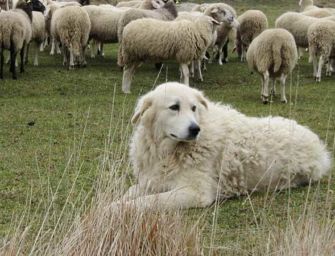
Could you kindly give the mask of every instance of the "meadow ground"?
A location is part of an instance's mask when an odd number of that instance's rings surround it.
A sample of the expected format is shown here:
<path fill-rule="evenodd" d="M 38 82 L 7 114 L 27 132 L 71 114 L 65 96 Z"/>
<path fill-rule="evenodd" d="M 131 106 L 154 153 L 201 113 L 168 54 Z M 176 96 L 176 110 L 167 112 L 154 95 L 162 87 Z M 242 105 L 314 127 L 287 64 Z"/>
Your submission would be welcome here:
<path fill-rule="evenodd" d="M 15 225 L 14 219 L 24 211 L 28 205 L 42 217 L 50 200 L 54 202 L 52 206 L 54 213 L 60 212 L 65 203 L 76 206 L 79 199 L 86 196 L 90 198 L 96 189 L 96 179 L 103 172 L 108 172 L 108 168 L 100 168 L 102 155 L 110 154 L 113 161 L 123 161 L 120 170 L 129 172 L 127 161 L 127 144 L 131 129 L 129 121 L 137 98 L 161 82 L 179 80 L 178 68 L 175 63 L 168 62 L 159 74 L 152 64 L 145 64 L 138 70 L 133 81 L 132 94 L 124 95 L 121 91 L 122 73 L 116 64 L 117 45 L 107 46 L 105 58 L 98 57 L 94 59 L 87 58 L 88 64 L 87 68 L 68 71 L 62 67 L 62 57 L 48 56 L 48 49 L 40 55 L 40 67 L 27 66 L 25 74 L 20 74 L 17 81 L 11 80 L 6 66 L 5 80 L 0 81 L 0 237 L 4 237 Z M 208 65 L 208 71 L 204 72 L 204 83 L 192 79 L 190 85 L 204 91 L 212 101 L 221 101 L 231 105 L 247 115 L 257 116 L 278 115 L 295 119 L 300 123 L 309 127 L 327 142 L 329 149 L 333 150 L 335 130 L 335 77 L 328 78 L 324 77 L 320 84 L 315 83 L 312 77 L 312 67 L 307 62 L 307 53 L 300 61 L 287 84 L 288 105 L 281 104 L 278 96 L 270 105 L 262 105 L 260 98 L 260 79 L 257 74 L 251 74 L 245 63 L 240 63 L 235 55 L 230 54 L 230 62 L 222 66 L 215 64 Z M 299 216 L 305 208 L 306 202 L 313 201 L 316 219 L 326 211 L 333 220 L 335 215 L 334 202 L 329 201 L 329 196 L 335 189 L 335 184 L 325 179 L 318 185 L 309 188 L 302 188 L 271 194 L 258 193 L 249 197 L 230 200 L 205 210 L 191 210 L 184 213 L 192 219 L 202 216 L 204 233 L 211 234 L 211 246 L 223 250 L 237 251 L 241 248 L 247 248 L 258 242 L 253 233 L 264 220 L 275 225 L 285 225 L 293 215 Z M 239 14 L 248 9 L 259 9 L 265 12 L 272 27 L 277 16 L 288 10 L 298 10 L 298 1 L 288 0 L 245 0 L 227 1 L 236 8 Z M 53 216 L 46 220 L 45 228 L 53 226 L 57 217 Z M 36 225 L 32 221 L 32 230 L 38 230 L 40 222 L 36 220 Z"/>

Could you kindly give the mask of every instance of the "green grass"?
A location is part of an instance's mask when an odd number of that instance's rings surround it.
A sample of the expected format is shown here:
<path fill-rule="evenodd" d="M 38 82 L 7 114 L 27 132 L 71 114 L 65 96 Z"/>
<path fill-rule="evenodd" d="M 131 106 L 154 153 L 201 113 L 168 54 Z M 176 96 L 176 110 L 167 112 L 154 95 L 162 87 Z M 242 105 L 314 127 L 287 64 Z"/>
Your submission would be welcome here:
<path fill-rule="evenodd" d="M 32 207 L 43 213 L 43 207 L 38 206 L 51 197 L 65 168 L 69 168 L 64 182 L 60 183 L 60 192 L 56 198 L 57 206 L 61 208 L 76 177 L 75 168 L 81 167 L 81 171 L 71 200 L 75 201 L 78 194 L 91 191 L 100 172 L 98 166 L 110 135 L 114 137 L 112 151 L 125 151 L 122 142 L 128 139 L 126 131 L 137 97 L 152 88 L 158 74 L 152 64 L 146 64 L 138 69 L 133 82 L 131 95 L 124 95 L 121 91 L 122 72 L 116 65 L 117 45 L 106 47 L 106 58 L 87 59 L 88 68 L 69 71 L 62 67 L 62 60 L 61 56 L 51 57 L 45 52 L 40 56 L 40 67 L 27 66 L 25 74 L 19 74 L 17 81 L 11 80 L 6 66 L 5 80 L 0 81 L 0 237 L 4 236 L 11 228 L 13 216 L 23 211 L 31 192 Z M 323 138 L 332 150 L 334 140 L 335 112 L 335 78 L 325 78 L 319 85 L 314 82 L 312 76 L 312 66 L 307 63 L 307 55 L 300 61 L 287 85 L 288 105 L 281 104 L 278 96 L 270 105 L 262 105 L 260 98 L 260 78 L 255 74 L 251 75 L 245 63 L 240 63 L 235 55 L 230 55 L 230 62 L 222 66 L 215 64 L 208 65 L 208 71 L 204 73 L 204 83 L 192 79 L 190 85 L 204 91 L 212 101 L 220 101 L 231 105 L 247 115 L 257 116 L 278 115 L 295 119 L 300 123 L 309 127 Z M 289 192 L 276 193 L 268 197 L 262 193 L 253 195 L 251 200 L 244 198 L 230 200 L 219 205 L 217 219 L 218 228 L 216 242 L 229 244 L 251 234 L 253 227 L 258 227 L 257 218 L 264 215 L 274 220 L 286 220 L 288 208 L 293 213 L 299 214 L 305 203 L 307 188 L 300 188 Z M 260 9 L 266 13 L 272 27 L 277 16 L 288 10 L 298 10 L 297 1 L 285 0 L 274 1 L 270 0 L 238 0 L 232 1 L 239 14 L 248 9 Z M 175 63 L 169 62 L 158 78 L 157 83 L 179 80 L 178 67 Z M 322 181 L 320 186 L 312 189 L 320 189 L 320 198 L 313 200 L 323 207 L 327 189 L 327 181 Z M 209 230 L 213 221 L 210 213 L 216 209 L 212 207 L 205 212 Z M 204 210 L 190 210 L 190 215 L 201 215 Z M 332 181 L 330 189 L 335 191 L 335 185 Z M 69 158 L 73 160 L 68 167 Z M 252 204 L 255 212 L 251 211 Z"/>

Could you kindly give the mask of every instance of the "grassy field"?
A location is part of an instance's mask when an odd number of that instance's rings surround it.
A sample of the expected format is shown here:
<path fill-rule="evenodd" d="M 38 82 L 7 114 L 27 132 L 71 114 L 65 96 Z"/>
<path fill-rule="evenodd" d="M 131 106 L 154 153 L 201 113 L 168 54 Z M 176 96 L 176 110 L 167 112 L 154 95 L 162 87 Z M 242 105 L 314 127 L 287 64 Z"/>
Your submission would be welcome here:
<path fill-rule="evenodd" d="M 131 129 L 129 121 L 137 98 L 161 82 L 179 80 L 178 68 L 175 63 L 167 63 L 159 74 L 152 64 L 144 64 L 135 75 L 131 95 L 124 95 L 121 91 L 122 73 L 116 64 L 117 45 L 106 47 L 106 58 L 87 59 L 88 63 L 87 68 L 68 71 L 62 67 L 62 58 L 49 56 L 48 49 L 40 56 L 40 67 L 27 66 L 25 74 L 20 74 L 17 81 L 11 80 L 6 66 L 5 80 L 0 81 L 0 237 L 4 237 L 15 225 L 15 217 L 20 215 L 29 205 L 36 216 L 43 216 L 51 199 L 54 213 L 60 212 L 65 203 L 75 207 L 78 203 L 78 198 L 91 197 L 96 189 L 97 179 L 104 172 L 108 172 L 108 168 L 100 168 L 102 155 L 110 154 L 113 161 L 123 161 L 124 165 L 119 168 L 129 173 L 127 162 L 127 143 Z M 260 78 L 255 74 L 251 75 L 245 63 L 240 63 L 235 55 L 230 55 L 230 62 L 222 66 L 215 64 L 208 65 L 208 71 L 204 73 L 204 83 L 191 79 L 191 86 L 201 89 L 212 101 L 221 101 L 231 105 L 246 114 L 255 116 L 278 115 L 295 119 L 300 123 L 309 127 L 327 142 L 329 149 L 333 150 L 335 126 L 335 78 L 324 78 L 320 85 L 314 82 L 312 76 L 312 67 L 307 62 L 307 53 L 296 68 L 287 84 L 288 105 L 281 104 L 279 98 L 275 98 L 273 104 L 263 105 L 260 99 Z M 316 218 L 324 213 L 322 209 L 329 208 L 331 218 L 335 217 L 335 204 L 327 199 L 331 191 L 335 191 L 335 184 L 324 179 L 319 186 L 312 186 L 312 192 L 307 188 L 270 194 L 257 193 L 251 197 L 230 200 L 205 210 L 191 210 L 186 213 L 192 219 L 204 215 L 204 232 L 210 234 L 214 227 L 215 239 L 211 239 L 211 245 L 218 248 L 218 255 L 225 250 L 238 251 L 240 247 L 245 249 L 254 243 L 253 234 L 264 219 L 271 223 L 288 223 L 291 217 L 299 216 L 304 209 L 306 201 L 311 201 L 316 209 Z M 239 0 L 229 2 L 235 7 L 239 14 L 248 9 L 260 9 L 266 13 L 272 27 L 277 16 L 288 10 L 298 10 L 298 1 L 284 0 Z M 52 227 L 57 219 L 55 215 L 46 220 L 45 228 Z M 32 230 L 38 230 L 39 221 L 32 221 Z M 250 239 L 246 247 L 240 244 L 244 239 Z"/>

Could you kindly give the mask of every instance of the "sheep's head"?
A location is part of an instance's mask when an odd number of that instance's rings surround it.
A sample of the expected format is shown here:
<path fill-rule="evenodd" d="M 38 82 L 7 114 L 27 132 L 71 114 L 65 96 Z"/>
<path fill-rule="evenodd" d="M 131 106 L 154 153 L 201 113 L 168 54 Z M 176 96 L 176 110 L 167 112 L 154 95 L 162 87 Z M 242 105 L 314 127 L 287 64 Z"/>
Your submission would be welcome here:
<path fill-rule="evenodd" d="M 45 9 L 46 9 L 43 3 L 38 0 L 28 0 L 27 3 L 31 5 L 29 6 L 31 6 L 33 11 L 36 11 L 44 13 Z"/>
<path fill-rule="evenodd" d="M 32 20 L 32 7 L 30 3 L 30 0 L 27 1 L 27 2 L 23 0 L 19 0 L 16 5 L 16 9 L 20 9 L 24 11 L 28 16 L 30 20 L 31 22 Z"/>

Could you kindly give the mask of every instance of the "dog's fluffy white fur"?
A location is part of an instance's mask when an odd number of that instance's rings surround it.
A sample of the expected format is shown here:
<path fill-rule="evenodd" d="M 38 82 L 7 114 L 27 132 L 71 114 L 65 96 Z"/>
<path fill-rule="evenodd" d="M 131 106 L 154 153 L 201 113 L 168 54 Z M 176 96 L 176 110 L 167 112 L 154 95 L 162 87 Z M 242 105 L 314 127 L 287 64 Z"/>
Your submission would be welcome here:
<path fill-rule="evenodd" d="M 217 198 L 228 198 L 248 193 L 252 191 L 269 189 L 273 190 L 297 186 L 318 180 L 329 172 L 331 165 L 331 157 L 325 146 L 318 136 L 309 129 L 298 124 L 294 121 L 280 117 L 248 117 L 228 106 L 211 102 L 199 91 L 175 82 L 160 85 L 154 90 L 141 97 L 136 107 L 132 121 L 135 126 L 130 148 L 130 157 L 137 180 L 137 184 L 131 187 L 120 202 L 146 208 L 153 207 L 178 208 L 205 207 L 211 205 Z"/>

